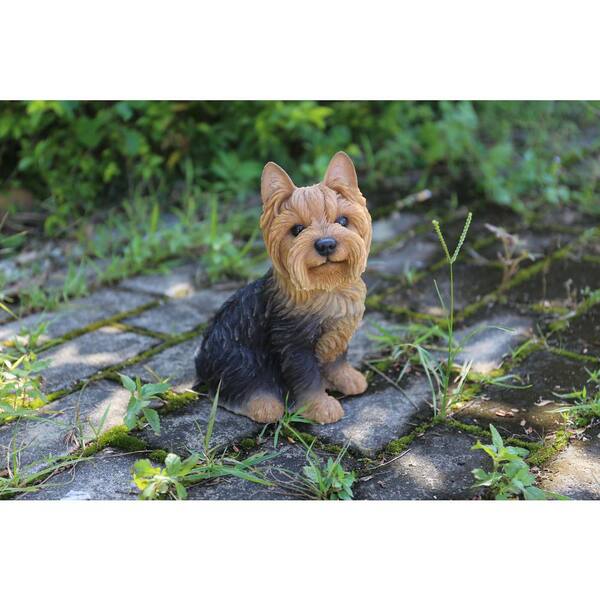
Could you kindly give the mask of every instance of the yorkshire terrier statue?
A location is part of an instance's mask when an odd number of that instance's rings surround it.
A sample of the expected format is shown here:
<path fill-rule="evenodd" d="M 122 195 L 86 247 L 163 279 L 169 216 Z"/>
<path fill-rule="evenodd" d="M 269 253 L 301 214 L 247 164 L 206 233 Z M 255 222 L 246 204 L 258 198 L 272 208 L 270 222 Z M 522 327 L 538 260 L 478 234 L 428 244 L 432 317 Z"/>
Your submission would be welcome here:
<path fill-rule="evenodd" d="M 322 182 L 308 187 L 296 187 L 285 171 L 272 161 L 265 165 L 261 180 L 263 212 L 259 223 L 273 267 L 267 274 L 236 292 L 218 311 L 207 329 L 195 357 L 197 374 L 213 396 L 220 384 L 219 405 L 261 423 L 275 422 L 283 416 L 286 394 L 295 411 L 301 409 L 304 416 L 320 424 L 336 422 L 345 415 L 341 403 L 326 392 L 334 389 L 345 395 L 362 394 L 368 386 L 364 375 L 346 361 L 347 344 L 362 320 L 366 290 L 361 275 L 365 270 L 372 237 L 371 218 L 359 188 L 355 168 L 347 154 L 339 152 L 332 158 Z"/>

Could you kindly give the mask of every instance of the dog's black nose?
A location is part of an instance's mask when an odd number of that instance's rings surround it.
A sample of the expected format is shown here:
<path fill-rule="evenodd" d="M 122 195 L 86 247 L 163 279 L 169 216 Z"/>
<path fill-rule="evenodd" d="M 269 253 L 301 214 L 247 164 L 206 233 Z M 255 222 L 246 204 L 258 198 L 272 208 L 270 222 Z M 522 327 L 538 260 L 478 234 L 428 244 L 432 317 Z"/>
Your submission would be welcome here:
<path fill-rule="evenodd" d="M 319 254 L 323 256 L 327 256 L 333 253 L 337 245 L 336 239 L 329 238 L 321 238 L 316 241 L 314 245 L 316 250 Z"/>

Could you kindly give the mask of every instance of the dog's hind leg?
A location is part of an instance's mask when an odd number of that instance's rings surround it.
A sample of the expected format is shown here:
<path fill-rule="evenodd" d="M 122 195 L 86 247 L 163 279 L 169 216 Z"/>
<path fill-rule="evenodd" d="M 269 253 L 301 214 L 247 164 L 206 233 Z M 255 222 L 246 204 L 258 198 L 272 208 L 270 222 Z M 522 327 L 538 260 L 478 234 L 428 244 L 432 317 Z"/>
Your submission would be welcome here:
<path fill-rule="evenodd" d="M 219 388 L 219 405 L 232 412 L 246 416 L 257 422 L 264 423 L 274 422 L 280 419 L 284 412 L 282 388 L 275 375 L 275 371 L 268 361 L 268 357 L 253 349 L 242 346 L 228 347 L 227 356 L 216 356 L 209 352 L 201 353 L 197 358 L 198 373 L 204 373 L 204 379 L 208 381 L 212 397 Z"/>

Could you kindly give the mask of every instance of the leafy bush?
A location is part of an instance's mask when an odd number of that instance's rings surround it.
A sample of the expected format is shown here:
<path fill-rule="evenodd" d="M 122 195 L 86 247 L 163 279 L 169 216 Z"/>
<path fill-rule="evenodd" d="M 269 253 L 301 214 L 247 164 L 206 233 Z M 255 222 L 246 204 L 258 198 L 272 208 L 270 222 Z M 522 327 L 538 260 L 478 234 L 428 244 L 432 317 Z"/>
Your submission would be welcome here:
<path fill-rule="evenodd" d="M 32 191 L 49 209 L 45 227 L 50 233 L 72 222 L 74 208 L 81 213 L 132 194 L 135 189 L 153 193 L 171 191 L 175 182 L 192 179 L 205 191 L 217 192 L 227 199 L 242 199 L 257 191 L 261 167 L 269 159 L 283 164 L 302 184 L 321 176 L 333 152 L 344 149 L 357 160 L 366 190 L 392 187 L 399 193 L 409 193 L 424 185 L 448 192 L 459 191 L 462 199 L 484 198 L 520 211 L 538 206 L 576 201 L 592 212 L 597 177 L 584 161 L 598 150 L 598 143 L 582 141 L 596 121 L 597 108 L 590 102 L 317 102 L 313 101 L 273 102 L 178 102 L 122 101 L 115 102 L 33 101 L 0 103 L 0 180 L 6 188 L 24 187 Z"/>

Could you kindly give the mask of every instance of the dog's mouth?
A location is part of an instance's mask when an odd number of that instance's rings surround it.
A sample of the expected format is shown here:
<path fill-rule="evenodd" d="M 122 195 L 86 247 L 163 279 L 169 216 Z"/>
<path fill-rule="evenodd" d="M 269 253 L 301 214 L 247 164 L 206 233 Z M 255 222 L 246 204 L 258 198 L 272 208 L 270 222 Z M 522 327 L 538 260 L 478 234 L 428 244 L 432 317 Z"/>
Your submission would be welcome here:
<path fill-rule="evenodd" d="M 311 268 L 311 270 L 318 270 L 316 269 L 322 270 L 328 268 L 332 268 L 336 266 L 336 265 L 340 265 L 346 263 L 346 259 L 338 260 L 334 260 L 328 257 L 321 263 Z"/>

